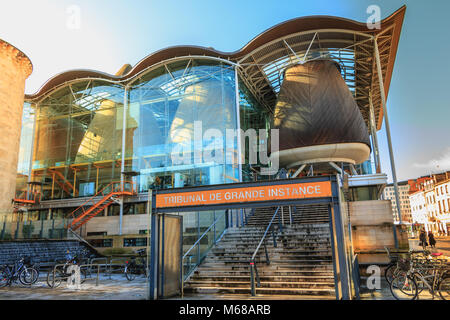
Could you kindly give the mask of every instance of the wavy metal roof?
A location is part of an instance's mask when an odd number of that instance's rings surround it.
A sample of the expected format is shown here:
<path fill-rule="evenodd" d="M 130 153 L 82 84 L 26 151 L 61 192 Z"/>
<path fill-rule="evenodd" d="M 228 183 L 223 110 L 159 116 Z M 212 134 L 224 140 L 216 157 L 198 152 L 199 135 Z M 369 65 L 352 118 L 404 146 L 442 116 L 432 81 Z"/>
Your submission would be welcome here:
<path fill-rule="evenodd" d="M 238 65 L 238 71 L 249 88 L 260 102 L 270 110 L 274 106 L 285 68 L 300 61 L 307 61 L 323 57 L 329 57 L 337 61 L 341 66 L 343 76 L 353 93 L 355 99 L 367 124 L 369 120 L 369 96 L 372 95 L 377 129 L 381 129 L 383 113 L 374 54 L 374 38 L 377 39 L 380 54 L 386 97 L 388 93 L 406 6 L 404 6 L 380 22 L 381 29 L 368 29 L 367 24 L 339 17 L 325 16 L 312 16 L 296 18 L 279 24 L 261 33 L 239 50 L 232 52 L 223 52 L 210 48 L 195 46 L 174 46 L 160 50 L 149 55 L 140 61 L 125 74 L 118 76 L 92 70 L 72 70 L 61 73 L 49 79 L 36 93 L 24 96 L 27 101 L 38 101 L 45 95 L 68 82 L 80 79 L 97 78 L 116 82 L 127 83 L 146 70 L 165 61 L 175 58 L 198 56 L 214 57 L 227 60 Z"/>

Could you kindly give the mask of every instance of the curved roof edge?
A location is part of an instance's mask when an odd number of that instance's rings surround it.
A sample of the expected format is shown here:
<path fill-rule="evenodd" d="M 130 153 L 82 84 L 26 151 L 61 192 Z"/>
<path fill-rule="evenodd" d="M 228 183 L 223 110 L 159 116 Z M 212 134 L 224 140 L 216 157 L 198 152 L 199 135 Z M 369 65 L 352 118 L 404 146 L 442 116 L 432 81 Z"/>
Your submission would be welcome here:
<path fill-rule="evenodd" d="M 269 42 L 296 32 L 306 31 L 320 29 L 342 29 L 367 33 L 375 35 L 383 31 L 384 26 L 388 27 L 394 24 L 400 24 L 396 31 L 395 45 L 392 53 L 395 61 L 395 56 L 406 6 L 402 7 L 386 18 L 381 21 L 382 29 L 368 29 L 366 23 L 340 17 L 319 15 L 300 17 L 289 20 L 276 25 L 266 30 L 255 37 L 240 49 L 234 52 L 222 52 L 211 48 L 200 46 L 189 46 L 185 45 L 173 46 L 162 49 L 150 54 L 141 60 L 127 73 L 121 76 L 117 76 L 95 70 L 81 69 L 69 70 L 58 74 L 52 77 L 48 80 L 34 93 L 25 95 L 25 99 L 30 101 L 38 99 L 45 94 L 49 92 L 54 88 L 68 81 L 86 78 L 99 78 L 112 81 L 125 81 L 132 78 L 139 73 L 149 67 L 163 61 L 173 58 L 194 55 L 216 57 L 235 62 L 240 58 L 261 46 Z M 393 67 L 393 61 L 392 66 L 388 68 L 388 73 L 385 78 L 387 82 L 385 86 L 387 92 L 388 90 Z"/>

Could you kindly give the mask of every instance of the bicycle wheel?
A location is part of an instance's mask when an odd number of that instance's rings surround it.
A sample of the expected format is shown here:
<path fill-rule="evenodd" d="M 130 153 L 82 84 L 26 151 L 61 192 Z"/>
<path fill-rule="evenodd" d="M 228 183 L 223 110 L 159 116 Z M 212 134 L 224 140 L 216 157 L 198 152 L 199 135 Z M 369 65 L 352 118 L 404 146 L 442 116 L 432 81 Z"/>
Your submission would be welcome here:
<path fill-rule="evenodd" d="M 442 278 L 438 286 L 438 290 L 439 294 L 443 300 L 450 300 L 450 274 Z"/>
<path fill-rule="evenodd" d="M 405 273 L 398 273 L 393 279 L 391 283 L 390 288 L 392 295 L 398 300 L 414 300 L 417 296 L 417 285 L 413 278 Z"/>
<path fill-rule="evenodd" d="M 384 273 L 385 278 L 389 285 L 390 285 L 394 276 L 394 274 L 397 268 L 397 265 L 395 264 L 390 264 L 385 270 L 385 275 Z"/>
<path fill-rule="evenodd" d="M 47 277 L 47 283 L 50 288 L 57 287 L 61 284 L 61 281 L 66 278 L 61 270 L 56 269 L 53 277 L 53 269 L 52 269 L 48 272 Z"/>
<path fill-rule="evenodd" d="M 2 267 L 0 271 L 0 287 L 4 287 L 8 285 L 9 285 L 10 281 L 10 275 L 9 268 L 7 267 Z"/>
<path fill-rule="evenodd" d="M 136 277 L 137 270 L 135 266 L 126 266 L 124 272 L 128 281 L 131 281 L 135 279 Z"/>
<path fill-rule="evenodd" d="M 38 271 L 33 268 L 25 268 L 27 267 L 23 268 L 19 275 L 19 281 L 24 285 L 31 285 L 35 283 L 37 281 L 38 277 Z"/>

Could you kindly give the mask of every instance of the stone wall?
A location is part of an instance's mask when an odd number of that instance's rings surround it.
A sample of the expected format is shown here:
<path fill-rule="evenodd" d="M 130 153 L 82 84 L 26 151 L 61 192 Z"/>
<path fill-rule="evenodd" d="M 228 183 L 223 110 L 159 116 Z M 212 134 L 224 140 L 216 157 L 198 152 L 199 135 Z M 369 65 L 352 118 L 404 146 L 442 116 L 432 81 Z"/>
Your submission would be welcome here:
<path fill-rule="evenodd" d="M 394 227 L 393 218 L 390 200 L 373 200 L 371 201 L 357 201 L 348 203 L 349 207 L 350 219 L 352 227 L 352 239 L 354 251 L 358 254 L 358 259 L 360 264 L 368 264 L 385 263 L 389 262 L 386 252 L 384 247 L 395 248 L 394 233 Z M 407 233 L 400 225 L 395 227 L 400 249 L 408 249 L 408 242 Z"/>
<path fill-rule="evenodd" d="M 22 112 L 24 101 L 24 95 L 25 81 L 32 71 L 32 65 L 29 59 L 18 49 L 6 42 L 0 39 L 0 135 L 1 139 L 0 144 L 0 212 L 12 212 L 12 205 L 11 201 L 14 197 L 16 181 L 17 167 L 20 139 L 20 135 L 22 119 Z"/>

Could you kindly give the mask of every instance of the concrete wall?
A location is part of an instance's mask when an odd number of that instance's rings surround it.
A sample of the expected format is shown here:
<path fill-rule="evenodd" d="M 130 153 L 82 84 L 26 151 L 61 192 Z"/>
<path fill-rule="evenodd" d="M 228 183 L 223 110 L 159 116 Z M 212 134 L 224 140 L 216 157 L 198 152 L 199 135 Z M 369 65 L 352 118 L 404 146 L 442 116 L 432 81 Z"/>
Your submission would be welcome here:
<path fill-rule="evenodd" d="M 383 247 L 395 248 L 394 235 L 394 228 L 391 204 L 391 200 L 374 200 L 370 201 L 361 201 L 349 202 L 349 207 L 350 219 L 352 227 L 352 238 L 354 250 L 359 256 L 359 263 L 363 264 L 368 263 L 385 263 L 390 262 Z M 408 249 L 408 240 L 406 230 L 399 226 L 395 226 L 400 249 Z"/>
<path fill-rule="evenodd" d="M 14 197 L 15 190 L 20 136 L 24 98 L 25 79 L 32 73 L 32 66 L 30 60 L 20 51 L 8 43 L 0 39 L 0 135 L 1 139 L 0 144 L 0 212 L 12 212 L 12 205 L 11 201 Z"/>
<path fill-rule="evenodd" d="M 87 232 L 107 232 L 108 235 L 119 235 L 119 216 L 107 216 L 105 217 L 96 217 L 90 220 L 83 228 L 82 235 L 83 237 L 87 236 Z M 123 215 L 123 225 L 122 234 L 126 235 L 131 234 L 139 234 L 139 230 L 144 230 L 149 228 L 150 224 L 150 217 L 146 214 L 139 214 L 135 215 Z"/>

